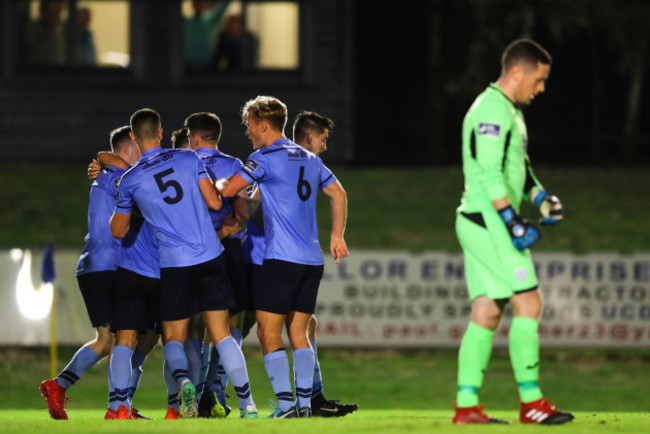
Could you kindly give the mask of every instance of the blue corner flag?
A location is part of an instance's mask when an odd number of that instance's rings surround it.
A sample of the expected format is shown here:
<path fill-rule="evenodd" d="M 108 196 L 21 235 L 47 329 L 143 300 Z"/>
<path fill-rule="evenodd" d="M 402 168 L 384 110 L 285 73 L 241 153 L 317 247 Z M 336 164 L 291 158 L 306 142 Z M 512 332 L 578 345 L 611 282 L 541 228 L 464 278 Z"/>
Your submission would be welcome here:
<path fill-rule="evenodd" d="M 54 242 L 49 242 L 46 246 L 43 254 L 42 269 L 42 281 L 45 283 L 53 283 L 55 279 L 55 271 L 53 254 L 54 252 Z"/>

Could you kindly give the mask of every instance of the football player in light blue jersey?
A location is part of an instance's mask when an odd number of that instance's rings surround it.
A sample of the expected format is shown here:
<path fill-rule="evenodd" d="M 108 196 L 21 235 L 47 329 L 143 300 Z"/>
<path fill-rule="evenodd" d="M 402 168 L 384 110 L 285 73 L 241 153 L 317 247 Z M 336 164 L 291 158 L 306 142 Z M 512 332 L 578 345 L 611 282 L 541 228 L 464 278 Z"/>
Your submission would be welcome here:
<path fill-rule="evenodd" d="M 224 232 L 229 230 L 234 224 L 238 226 L 237 219 L 244 220 L 241 208 L 247 205 L 241 201 L 234 202 L 236 198 L 223 198 L 221 210 L 210 212 L 211 219 L 225 250 L 224 257 L 229 278 L 235 299 L 235 304 L 230 310 L 230 333 L 241 346 L 242 334 L 240 322 L 243 318 L 242 312 L 250 311 L 247 327 L 251 327 L 255 320 L 252 304 L 245 297 L 244 255 L 241 244 L 241 229 L 235 234 L 229 236 Z M 196 152 L 204 163 L 212 179 L 216 180 L 228 178 L 241 171 L 242 164 L 240 160 L 222 152 L 218 148 L 222 130 L 222 122 L 216 114 L 207 112 L 200 112 L 189 115 L 183 124 L 187 131 L 189 148 Z M 206 373 L 205 385 L 208 391 L 218 393 L 218 406 L 212 392 L 202 396 L 202 391 L 197 392 L 203 399 L 199 407 L 199 416 L 210 417 L 213 413 L 219 417 L 229 414 L 229 408 L 226 404 L 224 389 L 229 379 L 221 363 L 218 351 L 214 347 L 209 362 L 210 368 Z M 197 361 L 205 361 L 205 355 L 198 335 L 187 341 L 192 345 L 186 345 L 189 359 L 191 351 Z M 236 212 L 235 207 L 240 209 Z M 240 193 L 245 196 L 245 192 Z"/>
<path fill-rule="evenodd" d="M 41 393 L 46 400 L 51 417 L 55 419 L 68 419 L 65 409 L 66 400 L 65 391 L 74 384 L 92 366 L 109 354 L 114 344 L 114 334 L 110 332 L 111 312 L 111 294 L 115 277 L 116 258 L 120 242 L 112 237 L 109 224 L 111 213 L 115 206 L 116 194 L 115 182 L 124 173 L 123 169 L 107 165 L 93 182 L 91 187 L 88 216 L 88 233 L 85 239 L 86 245 L 78 263 L 77 278 L 91 322 L 97 333 L 96 338 L 80 348 L 66 367 L 55 379 L 43 381 L 40 386 Z M 121 127 L 111 132 L 110 137 L 111 149 L 126 161 L 135 162 L 140 156 L 140 151 L 135 143 L 129 137 L 130 127 Z"/>
<path fill-rule="evenodd" d="M 230 334 L 228 326 L 228 309 L 232 304 L 232 296 L 227 280 L 222 253 L 223 249 L 212 226 L 207 207 L 217 210 L 221 207 L 221 200 L 202 162 L 193 151 L 161 149 L 162 130 L 159 113 L 150 109 L 140 109 L 131 116 L 132 136 L 142 151 L 142 158 L 122 176 L 119 188 L 119 199 L 111 220 L 112 234 L 118 238 L 124 237 L 128 231 L 132 208 L 136 203 L 145 218 L 152 226 L 159 245 L 161 268 L 161 305 L 160 312 L 165 340 L 164 355 L 181 389 L 182 406 L 181 417 L 196 417 L 196 390 L 189 378 L 187 357 L 184 348 L 189 318 L 199 311 L 203 312 L 206 326 L 223 359 L 235 387 L 239 387 L 245 398 L 240 398 L 241 418 L 257 418 L 257 410 L 251 396 L 246 367 L 240 348 Z"/>
<path fill-rule="evenodd" d="M 284 134 L 287 117 L 287 107 L 275 97 L 259 96 L 245 104 L 241 118 L 247 126 L 246 134 L 257 151 L 250 156 L 241 172 L 232 177 L 221 193 L 225 197 L 232 197 L 249 184 L 258 183 L 264 212 L 265 251 L 263 264 L 253 283 L 253 295 L 258 321 L 258 335 L 262 345 L 266 368 L 280 406 L 269 417 L 277 418 L 310 417 L 312 413 L 310 405 L 315 356 L 307 337 L 307 327 L 315 308 L 319 282 L 323 273 L 323 259 L 318 238 L 316 220 L 316 189 L 322 189 L 332 200 L 332 235 L 329 249 L 335 261 L 349 255 L 343 236 L 347 214 L 347 196 L 341 185 L 316 155 L 288 140 Z M 283 347 L 281 333 L 286 320 L 290 341 L 294 351 L 294 371 L 297 405 L 294 401 L 290 380 L 288 359 Z"/>
<path fill-rule="evenodd" d="M 301 111 L 296 116 L 293 126 L 293 141 L 313 153 L 320 157 L 327 149 L 327 141 L 334 127 L 334 122 L 329 118 L 312 111 Z M 341 417 L 358 410 L 358 404 L 342 404 L 336 400 L 329 400 L 324 397 L 322 379 L 317 349 L 316 339 L 317 319 L 312 314 L 308 327 L 308 336 L 315 355 L 315 363 L 311 402 L 313 414 L 324 417 Z"/>

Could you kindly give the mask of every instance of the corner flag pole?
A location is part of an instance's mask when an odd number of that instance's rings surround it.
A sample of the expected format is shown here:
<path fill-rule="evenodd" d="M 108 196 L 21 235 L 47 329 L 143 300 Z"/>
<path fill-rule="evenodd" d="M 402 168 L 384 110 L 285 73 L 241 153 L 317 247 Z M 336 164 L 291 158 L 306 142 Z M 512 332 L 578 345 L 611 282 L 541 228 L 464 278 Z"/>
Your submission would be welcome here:
<path fill-rule="evenodd" d="M 52 283 L 52 299 L 50 313 L 50 370 L 51 374 L 50 378 L 55 378 L 57 374 L 57 345 L 56 322 L 56 292 L 54 283 L 55 279 L 55 271 L 53 253 L 54 255 L 54 243 L 52 241 L 46 245 L 43 256 L 42 270 L 41 268 L 43 283 Z"/>
<path fill-rule="evenodd" d="M 58 372 L 57 367 L 57 344 L 56 321 L 56 290 L 53 284 L 53 288 L 52 303 L 50 313 L 50 378 L 55 378 Z"/>

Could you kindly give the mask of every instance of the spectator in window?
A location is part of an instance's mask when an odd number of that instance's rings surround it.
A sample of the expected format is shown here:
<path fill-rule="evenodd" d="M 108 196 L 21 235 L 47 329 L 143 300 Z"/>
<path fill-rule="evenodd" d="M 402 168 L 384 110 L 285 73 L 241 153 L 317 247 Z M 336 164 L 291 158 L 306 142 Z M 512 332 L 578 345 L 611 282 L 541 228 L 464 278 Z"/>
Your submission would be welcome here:
<path fill-rule="evenodd" d="M 223 30 L 220 32 L 217 43 L 217 47 L 213 59 L 213 67 L 220 70 L 234 71 L 245 69 L 250 69 L 253 65 L 256 54 L 256 41 L 253 35 L 244 29 L 243 22 L 241 15 L 230 15 L 227 19 Z"/>
<path fill-rule="evenodd" d="M 96 53 L 93 33 L 90 29 L 91 13 L 91 9 L 83 7 L 78 10 L 78 23 L 79 27 L 78 32 L 78 40 L 76 62 L 80 65 L 92 66 L 96 64 Z"/>
<path fill-rule="evenodd" d="M 194 14 L 192 17 L 184 17 L 183 27 L 184 37 L 184 57 L 187 65 L 200 68 L 207 68 L 210 64 L 211 59 L 214 51 L 214 44 L 220 23 L 230 1 L 225 1 L 213 2 L 209 0 L 193 0 L 192 3 Z"/>
<path fill-rule="evenodd" d="M 25 46 L 24 59 L 26 63 L 37 64 L 64 65 L 66 61 L 66 45 L 65 26 L 62 20 L 62 14 L 66 2 L 61 0 L 41 0 L 38 18 L 29 22 L 26 28 L 25 35 Z"/>

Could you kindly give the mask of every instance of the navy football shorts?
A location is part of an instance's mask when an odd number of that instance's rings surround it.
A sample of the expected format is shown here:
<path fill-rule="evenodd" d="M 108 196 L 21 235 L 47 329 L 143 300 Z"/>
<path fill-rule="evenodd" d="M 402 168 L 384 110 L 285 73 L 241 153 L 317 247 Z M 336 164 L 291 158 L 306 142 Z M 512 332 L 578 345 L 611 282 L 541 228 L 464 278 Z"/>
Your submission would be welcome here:
<path fill-rule="evenodd" d="M 115 275 L 115 271 L 109 270 L 107 271 L 90 272 L 77 276 L 78 284 L 86 306 L 91 323 L 94 328 L 107 325 L 111 323 L 111 294 L 114 287 Z"/>
<path fill-rule="evenodd" d="M 148 329 L 155 330 L 155 324 L 160 321 L 160 279 L 153 278 L 141 275 L 130 270 L 118 267 L 115 279 L 115 288 L 113 292 L 112 312 L 113 326 L 114 330 L 133 330 L 144 331 Z"/>
<path fill-rule="evenodd" d="M 223 253 L 226 267 L 234 298 L 234 304 L 230 311 L 231 314 L 236 314 L 246 310 L 253 310 L 252 305 L 252 300 L 247 289 L 247 277 L 245 267 L 245 258 L 243 248 L 241 243 L 241 239 L 235 238 L 226 238 L 221 240 L 225 250 Z"/>
<path fill-rule="evenodd" d="M 324 265 L 313 266 L 272 259 L 268 260 L 265 259 L 260 269 L 253 276 L 253 292 L 255 309 L 268 312 L 285 315 L 292 311 L 313 314 L 315 310 L 319 286 L 324 270 Z"/>
<path fill-rule="evenodd" d="M 160 316 L 162 321 L 172 321 L 185 319 L 199 312 L 206 311 L 230 309 L 233 305 L 233 297 L 225 267 L 223 254 L 218 257 L 200 264 L 184 267 L 171 267 L 161 268 L 161 303 Z"/>

